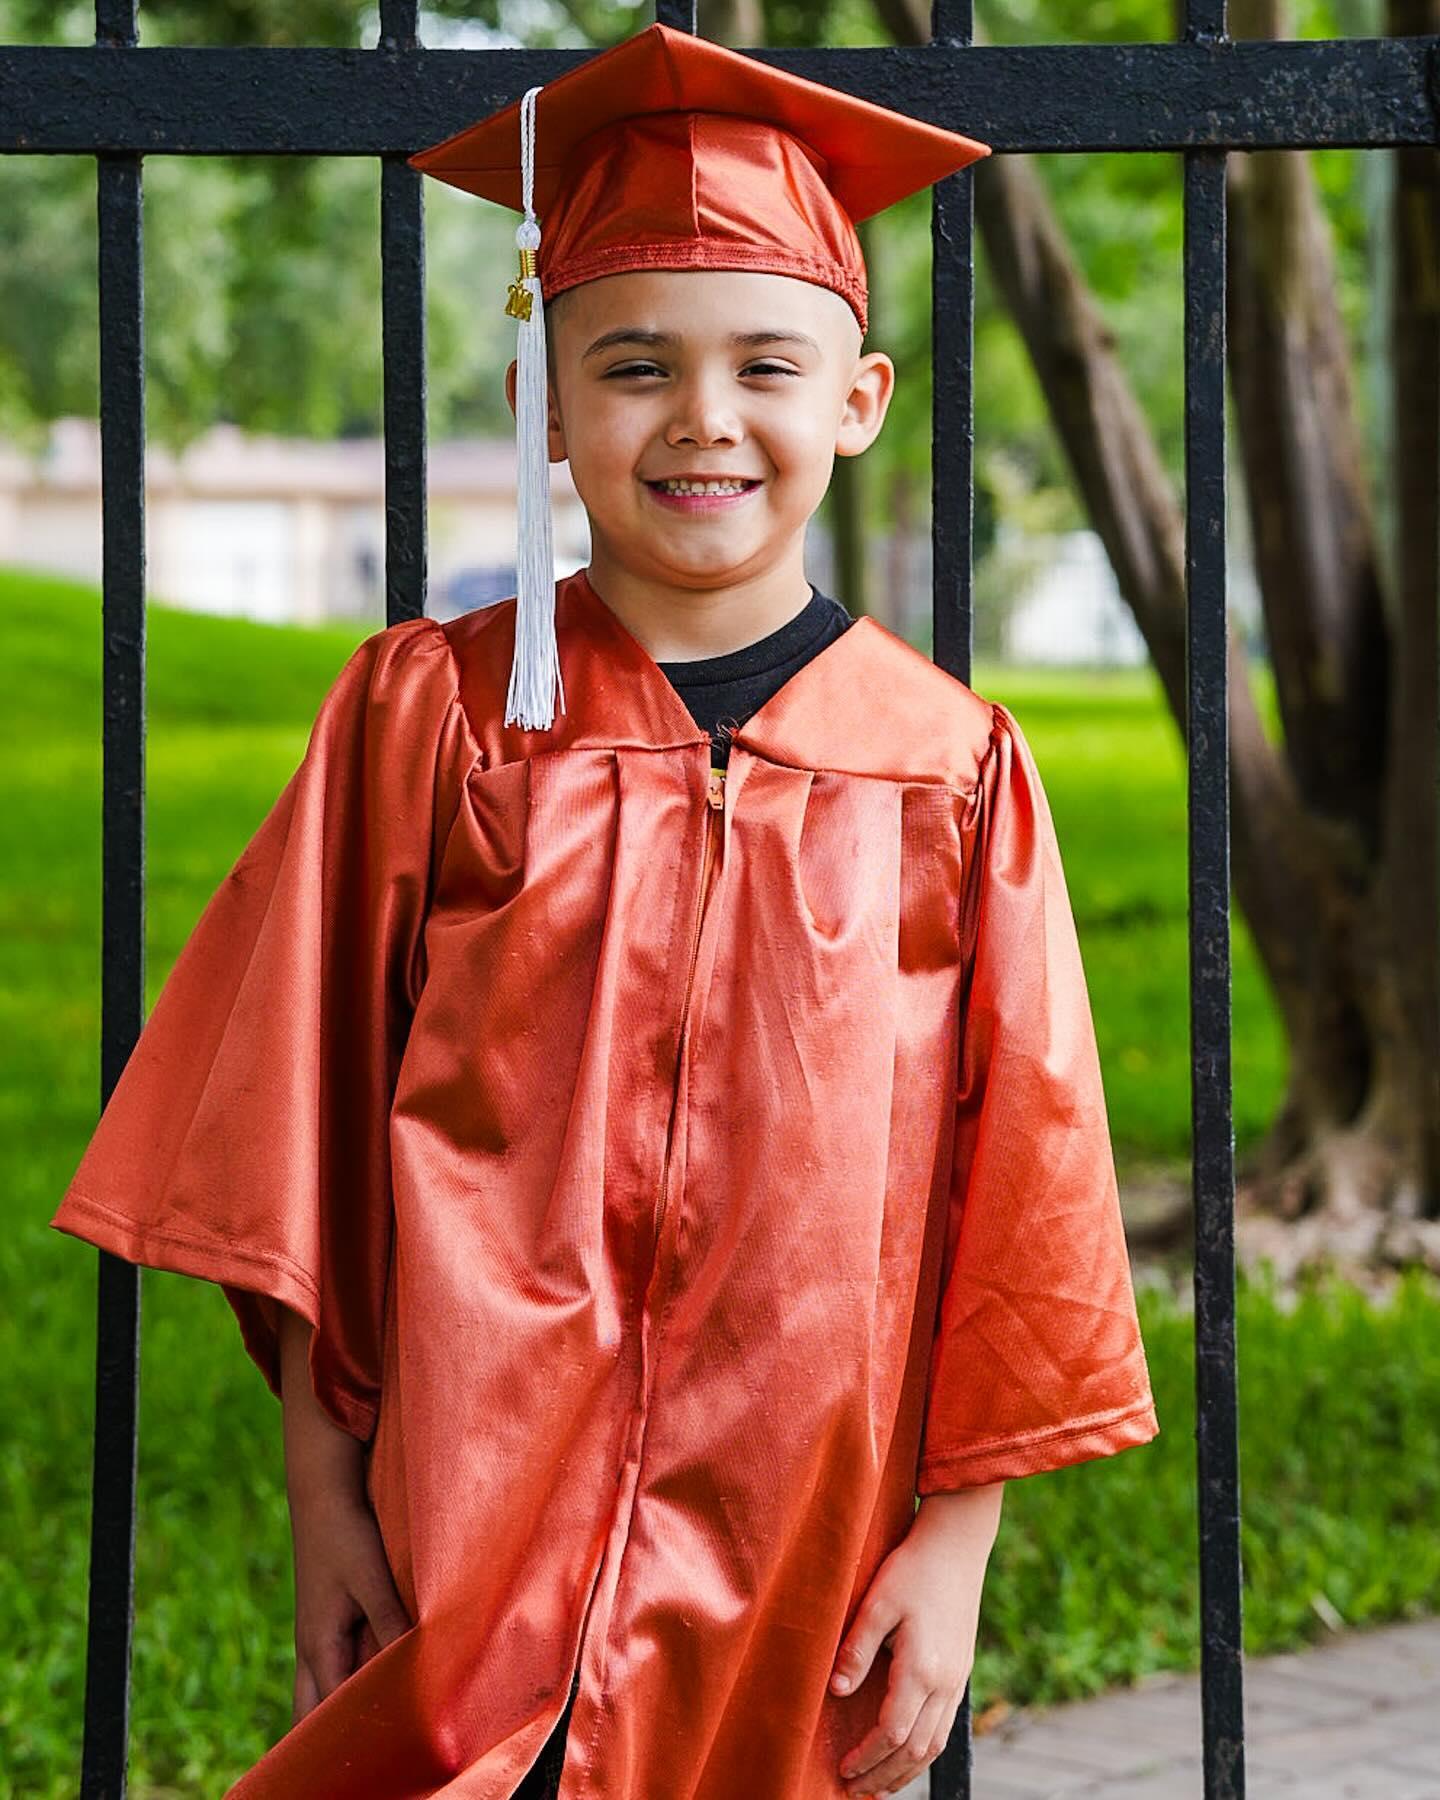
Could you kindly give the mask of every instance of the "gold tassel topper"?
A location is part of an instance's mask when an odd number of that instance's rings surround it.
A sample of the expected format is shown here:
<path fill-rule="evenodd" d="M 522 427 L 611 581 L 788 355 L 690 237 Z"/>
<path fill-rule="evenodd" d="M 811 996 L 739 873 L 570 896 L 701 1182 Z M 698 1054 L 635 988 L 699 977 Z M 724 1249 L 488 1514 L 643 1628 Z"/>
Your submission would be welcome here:
<path fill-rule="evenodd" d="M 524 284 L 537 273 L 537 258 L 535 250 L 522 246 L 519 250 L 519 272 L 517 277 L 509 286 L 505 312 L 507 316 L 528 321 L 531 317 L 533 301 L 532 291 Z"/>

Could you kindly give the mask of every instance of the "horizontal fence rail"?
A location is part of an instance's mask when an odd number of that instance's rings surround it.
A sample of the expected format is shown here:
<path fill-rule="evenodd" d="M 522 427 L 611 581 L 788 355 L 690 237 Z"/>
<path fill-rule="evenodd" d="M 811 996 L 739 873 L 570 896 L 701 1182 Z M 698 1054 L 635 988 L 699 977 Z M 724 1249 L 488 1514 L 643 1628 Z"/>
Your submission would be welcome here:
<path fill-rule="evenodd" d="M 1242 1800 L 1244 1765 L 1235 1305 L 1225 548 L 1225 165 L 1228 152 L 1281 148 L 1379 148 L 1440 143 L 1440 39 L 1235 43 L 1226 36 L 1226 0 L 1185 0 L 1184 41 L 1175 44 L 975 47 L 972 0 L 932 0 L 930 43 L 910 48 L 751 50 L 756 59 L 987 142 L 999 152 L 1184 152 L 1184 277 L 1189 918 L 1202 1689 L 1200 1743 L 1206 1800 Z M 417 0 L 382 0 L 375 50 L 141 48 L 136 0 L 97 0 L 94 48 L 0 47 L 0 155 L 92 154 L 97 160 L 104 547 L 102 1106 L 142 1030 L 144 975 L 145 632 L 143 158 L 147 155 L 366 155 L 379 161 L 384 389 L 387 624 L 422 615 L 427 591 L 424 179 L 405 158 L 588 60 L 593 51 L 424 50 Z M 97 1309 L 96 1422 L 82 1796 L 118 1800 L 125 1794 L 131 1649 L 140 1318 L 139 1268 L 101 1252 Z M 968 682 L 973 640 L 973 167 L 932 188 L 933 435 L 932 498 L 934 659 Z M 970 1800 L 971 1724 L 968 1688 L 948 1744 L 930 1772 L 931 1800 Z M 695 30 L 695 0 L 656 0 L 655 15 L 677 29 Z"/>
<path fill-rule="evenodd" d="M 761 61 L 980 139 L 1001 151 L 1163 151 L 1189 148 L 1374 147 L 1435 143 L 1440 115 L 1440 62 L 1432 39 L 1277 42 L 1196 41 L 1176 44 L 974 47 L 943 41 L 930 46 L 746 52 Z M 529 85 L 553 80 L 588 59 L 584 51 L 257 49 L 11 47 L 0 49 L 0 152 L 94 153 L 399 155 L 448 135 L 512 101 Z"/>

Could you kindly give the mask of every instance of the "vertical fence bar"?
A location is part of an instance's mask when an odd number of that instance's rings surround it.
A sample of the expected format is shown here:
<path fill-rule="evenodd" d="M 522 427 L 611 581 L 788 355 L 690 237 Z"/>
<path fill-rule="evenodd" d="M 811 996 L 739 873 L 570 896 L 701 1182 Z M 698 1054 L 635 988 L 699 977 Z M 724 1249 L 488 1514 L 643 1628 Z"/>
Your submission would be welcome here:
<path fill-rule="evenodd" d="M 973 267 L 974 168 L 966 168 L 940 180 L 932 189 L 932 438 L 933 656 L 938 665 L 965 682 L 970 680 L 973 649 L 973 502 L 974 498 Z M 931 43 L 963 47 L 973 42 L 973 0 L 931 0 Z"/>
<path fill-rule="evenodd" d="M 103 685 L 101 1106 L 107 1103 L 144 1023 L 145 648 L 143 227 L 141 157 L 127 151 L 97 156 L 97 220 L 102 508 L 102 677 Z M 99 1250 L 92 1506 L 81 1793 L 84 1800 L 122 1800 L 126 1792 L 134 1569 L 141 1302 L 140 1267 Z M 96 55 L 138 43 L 137 0 L 96 0 Z"/>
<path fill-rule="evenodd" d="M 966 168 L 942 179 L 932 188 L 932 505 L 931 509 L 933 660 L 948 672 L 966 682 L 970 681 L 973 649 L 973 500 L 974 496 L 973 269 L 974 170 Z M 970 1800 L 972 1771 L 971 1692 L 968 1682 L 947 1743 L 929 1771 L 930 1800 Z M 973 42 L 973 0 L 931 0 L 931 44 L 949 47 Z"/>
<path fill-rule="evenodd" d="M 386 625 L 419 617 L 424 612 L 427 577 L 427 396 L 423 176 L 400 154 L 381 158 L 382 342 L 386 517 Z M 419 53 L 418 0 L 381 0 L 379 52 L 396 56 Z"/>
<path fill-rule="evenodd" d="M 1225 354 L 1226 350 L 1226 152 L 1209 148 L 1185 151 L 1184 212 L 1188 827 L 1191 1033 L 1199 1565 L 1202 1638 L 1202 1750 L 1205 1800 L 1240 1800 L 1244 1793 L 1243 1679 L 1234 1236 L 1234 1154 L 1232 1109 L 1226 542 Z M 1222 47 L 1226 40 L 1226 0 L 1186 0 L 1186 40 Z"/>

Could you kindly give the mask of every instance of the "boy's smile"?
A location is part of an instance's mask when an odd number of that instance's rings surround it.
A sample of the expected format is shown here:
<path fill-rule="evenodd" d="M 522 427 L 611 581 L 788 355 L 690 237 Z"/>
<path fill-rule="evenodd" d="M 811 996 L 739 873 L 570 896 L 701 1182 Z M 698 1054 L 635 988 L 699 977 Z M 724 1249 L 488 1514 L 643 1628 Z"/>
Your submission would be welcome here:
<path fill-rule="evenodd" d="M 716 655 L 764 635 L 791 617 L 810 595 L 803 564 L 805 526 L 827 492 L 835 456 L 860 454 L 878 433 L 893 390 L 894 365 L 879 351 L 861 355 L 859 324 L 845 300 L 830 289 L 791 277 L 750 270 L 664 270 L 602 276 L 563 291 L 546 305 L 550 385 L 549 448 L 551 461 L 568 460 L 591 526 L 590 574 L 598 591 L 656 657 Z M 514 365 L 506 384 L 514 405 Z"/>
<path fill-rule="evenodd" d="M 738 478 L 701 473 L 688 473 L 683 476 L 659 480 L 645 478 L 645 484 L 661 503 L 685 513 L 695 514 L 727 509 L 756 491 L 761 484 L 760 478 Z"/>

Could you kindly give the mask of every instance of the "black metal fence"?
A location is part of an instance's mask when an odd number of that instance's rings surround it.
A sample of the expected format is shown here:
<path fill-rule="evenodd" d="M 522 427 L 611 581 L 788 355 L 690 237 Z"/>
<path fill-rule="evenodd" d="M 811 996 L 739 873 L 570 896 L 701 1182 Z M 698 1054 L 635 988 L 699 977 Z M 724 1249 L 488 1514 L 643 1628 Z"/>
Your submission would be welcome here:
<path fill-rule="evenodd" d="M 1227 151 L 1285 147 L 1386 147 L 1440 142 L 1440 39 L 1238 43 L 1226 37 L 1226 0 L 1186 0 L 1184 41 L 1165 45 L 974 47 L 971 0 L 933 0 L 931 42 L 923 47 L 753 52 L 763 60 L 990 143 L 998 151 L 1183 151 L 1185 159 L 1185 315 L 1190 962 L 1200 1586 L 1203 1648 L 1201 1740 L 1206 1800 L 1239 1800 L 1244 1784 L 1230 1029 L 1229 847 L 1225 547 L 1225 166 Z M 137 0 L 97 0 L 94 48 L 0 48 L 0 153 L 86 153 L 97 157 L 103 510 L 103 822 L 102 1105 L 143 1027 L 145 731 L 144 315 L 141 197 L 144 155 L 321 154 L 376 157 L 380 162 L 388 624 L 422 614 L 427 584 L 423 180 L 405 158 L 584 60 L 581 52 L 421 49 L 417 0 L 382 0 L 375 51 L 139 48 Z M 125 1793 L 132 1618 L 140 1308 L 138 1267 L 100 1251 L 93 1507 L 82 1795 L 117 1800 Z M 932 213 L 934 333 L 933 608 L 935 660 L 963 680 L 970 676 L 973 465 L 973 169 L 936 185 Z M 933 1800 L 963 1800 L 970 1792 L 969 1698 L 931 1775 Z M 694 0 L 657 0 L 656 15 L 675 28 L 696 29 Z"/>

